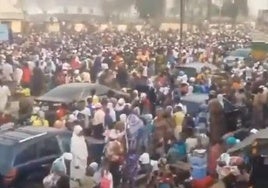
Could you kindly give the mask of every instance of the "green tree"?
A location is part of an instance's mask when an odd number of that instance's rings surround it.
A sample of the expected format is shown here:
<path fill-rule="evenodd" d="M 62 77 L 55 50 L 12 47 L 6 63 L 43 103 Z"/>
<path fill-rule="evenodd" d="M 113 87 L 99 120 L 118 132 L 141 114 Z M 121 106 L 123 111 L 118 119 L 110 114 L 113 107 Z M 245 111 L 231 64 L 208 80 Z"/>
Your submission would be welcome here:
<path fill-rule="evenodd" d="M 136 8 L 139 13 L 140 17 L 143 18 L 155 18 L 160 17 L 164 15 L 165 4 L 165 0 L 136 0 Z"/>
<path fill-rule="evenodd" d="M 238 5 L 237 1 L 230 0 L 226 0 L 223 5 L 222 10 L 222 15 L 228 17 L 232 18 L 233 21 L 235 21 L 238 15 L 239 8 Z"/>
<path fill-rule="evenodd" d="M 248 16 L 248 7 L 249 9 L 248 5 L 248 1 L 242 0 L 235 0 L 236 3 L 238 7 L 239 11 L 240 14 L 244 16 Z"/>

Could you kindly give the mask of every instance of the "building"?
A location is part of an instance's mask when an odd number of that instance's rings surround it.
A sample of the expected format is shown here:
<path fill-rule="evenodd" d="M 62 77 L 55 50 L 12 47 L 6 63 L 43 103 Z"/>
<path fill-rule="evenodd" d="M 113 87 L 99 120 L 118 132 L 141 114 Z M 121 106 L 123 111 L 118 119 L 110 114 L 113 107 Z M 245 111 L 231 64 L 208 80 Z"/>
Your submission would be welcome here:
<path fill-rule="evenodd" d="M 17 33 L 22 31 L 22 27 L 24 18 L 23 10 L 16 6 L 17 5 L 17 1 L 15 0 L 0 0 L 0 5 L 1 3 L 0 10 L 0 22 L 6 24 L 11 28 L 13 32 Z"/>

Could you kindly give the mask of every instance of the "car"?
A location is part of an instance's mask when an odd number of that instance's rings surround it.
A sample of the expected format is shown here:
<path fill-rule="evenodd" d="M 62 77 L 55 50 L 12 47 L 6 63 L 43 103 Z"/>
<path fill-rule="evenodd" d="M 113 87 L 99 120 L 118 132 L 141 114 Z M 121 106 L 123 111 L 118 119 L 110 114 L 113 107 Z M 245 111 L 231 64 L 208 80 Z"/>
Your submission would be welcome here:
<path fill-rule="evenodd" d="M 54 160 L 59 157 L 66 152 L 70 152 L 70 145 L 72 133 L 66 130 L 60 130 L 55 128 L 45 127 L 36 127 L 28 126 L 15 128 L 12 127 L 4 130 L 1 126 L 0 133 L 0 151 L 1 155 L 0 160 L 0 188 L 27 188 L 42 187 L 42 181 L 45 176 L 49 173 L 51 166 Z"/>
<path fill-rule="evenodd" d="M 56 112 L 62 104 L 66 105 L 69 109 L 76 110 L 78 105 L 79 106 L 81 102 L 85 102 L 88 97 L 91 96 L 91 91 L 94 90 L 96 91 L 96 95 L 101 98 L 107 96 L 111 95 L 118 97 L 129 97 L 129 94 L 124 92 L 112 89 L 106 86 L 100 84 L 82 83 L 70 83 L 68 84 L 64 84 L 57 87 L 49 91 L 43 95 L 37 98 L 35 98 L 36 103 L 37 101 L 37 106 L 41 108 L 45 113 L 46 118 L 49 122 L 50 126 L 52 126 L 56 119 Z"/>
<path fill-rule="evenodd" d="M 223 63 L 223 67 L 221 67 L 225 69 L 227 68 L 231 68 L 235 66 L 236 66 L 236 60 L 243 61 L 250 61 L 251 57 L 251 49 L 249 48 L 241 48 L 237 49 L 231 52 L 230 53 L 227 57 L 224 58 Z"/>
<path fill-rule="evenodd" d="M 176 78 L 178 76 L 180 71 L 184 72 L 188 77 L 188 78 L 195 77 L 200 73 L 205 71 L 206 70 L 210 70 L 208 71 L 213 72 L 217 70 L 218 69 L 215 65 L 207 63 L 203 63 L 195 62 L 193 63 L 189 63 L 185 65 L 176 66 L 172 73 L 172 76 L 173 74 Z"/>

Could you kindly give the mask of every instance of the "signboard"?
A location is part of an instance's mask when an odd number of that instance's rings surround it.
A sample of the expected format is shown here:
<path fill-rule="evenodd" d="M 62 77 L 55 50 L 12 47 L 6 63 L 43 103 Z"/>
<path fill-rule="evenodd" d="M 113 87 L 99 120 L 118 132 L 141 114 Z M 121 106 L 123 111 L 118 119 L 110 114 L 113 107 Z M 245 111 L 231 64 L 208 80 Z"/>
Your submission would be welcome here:
<path fill-rule="evenodd" d="M 0 41 L 8 41 L 9 39 L 9 30 L 8 26 L 4 24 L 0 24 Z"/>

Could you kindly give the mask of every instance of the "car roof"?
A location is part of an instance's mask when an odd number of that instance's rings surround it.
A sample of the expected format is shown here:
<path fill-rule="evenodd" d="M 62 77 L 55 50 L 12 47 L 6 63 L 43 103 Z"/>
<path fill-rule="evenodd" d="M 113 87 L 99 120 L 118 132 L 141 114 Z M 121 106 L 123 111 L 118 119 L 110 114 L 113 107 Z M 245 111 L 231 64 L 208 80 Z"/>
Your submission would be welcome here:
<path fill-rule="evenodd" d="M 250 52 L 252 50 L 249 48 L 239 48 L 233 51 L 246 51 Z"/>
<path fill-rule="evenodd" d="M 49 91 L 43 95 L 35 99 L 36 101 L 45 102 L 71 103 L 79 100 L 81 100 L 91 95 L 91 92 L 93 89 L 96 90 L 96 95 L 99 96 L 103 96 L 107 95 L 108 91 L 113 91 L 115 94 L 124 96 L 128 96 L 128 94 L 117 90 L 115 90 L 104 85 L 99 84 L 85 83 L 68 83 L 70 84 L 65 84 L 58 86 L 55 88 Z"/>
<path fill-rule="evenodd" d="M 183 96 L 181 100 L 185 102 L 199 103 L 203 103 L 207 100 L 208 100 L 209 97 L 208 94 L 204 94 L 194 93 L 190 95 Z"/>
<path fill-rule="evenodd" d="M 13 128 L 2 130 L 0 128 L 0 141 L 1 145 L 6 145 L 10 146 L 15 145 L 21 143 L 23 143 L 27 141 L 38 137 L 42 137 L 53 134 L 59 134 L 65 131 L 59 129 L 48 127 L 42 127 L 24 126 L 26 127 Z"/>

